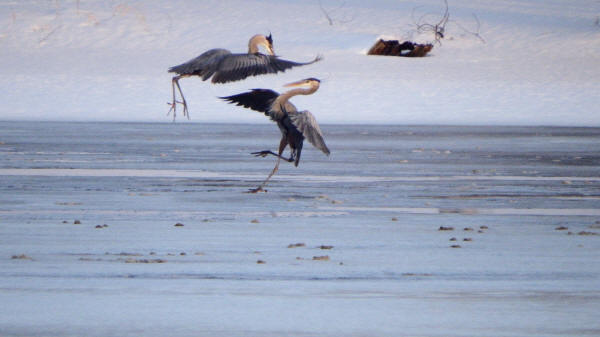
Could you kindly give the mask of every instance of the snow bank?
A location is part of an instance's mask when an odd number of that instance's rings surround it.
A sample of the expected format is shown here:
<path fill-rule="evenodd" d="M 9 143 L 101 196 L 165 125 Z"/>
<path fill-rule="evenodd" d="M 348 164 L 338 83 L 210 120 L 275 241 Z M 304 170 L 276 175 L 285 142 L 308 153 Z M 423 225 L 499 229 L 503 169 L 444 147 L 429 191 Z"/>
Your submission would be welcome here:
<path fill-rule="evenodd" d="M 181 83 L 189 103 L 192 120 L 196 122 L 266 122 L 263 116 L 221 102 L 215 98 L 258 87 L 281 91 L 283 83 L 312 76 L 324 79 L 321 88 L 314 96 L 294 98 L 295 105 L 314 112 L 321 123 L 479 124 L 571 125 L 599 126 L 600 116 L 596 110 L 600 103 L 600 27 L 596 22 L 600 12 L 600 3 L 526 0 L 509 2 L 450 0 L 450 19 L 442 45 L 436 45 L 429 58 L 411 59 L 366 56 L 365 51 L 381 36 L 428 42 L 431 37 L 415 34 L 413 19 L 424 16 L 433 23 L 443 12 L 443 1 L 320 1 L 303 2 L 266 0 L 197 1 L 185 0 L 162 2 L 134 1 L 29 1 L 0 3 L 0 56 L 4 65 L 0 70 L 0 90 L 3 103 L 0 120 L 98 120 L 171 121 L 166 115 L 171 94 L 168 67 L 186 61 L 211 48 L 220 47 L 237 52 L 245 52 L 248 38 L 255 33 L 273 33 L 276 53 L 287 59 L 306 61 L 321 53 L 326 58 L 317 64 L 291 70 L 283 74 L 263 76 L 225 85 L 213 85 L 196 78 L 184 79 Z M 477 32 L 479 20 L 479 34 L 485 42 L 466 31 Z"/>

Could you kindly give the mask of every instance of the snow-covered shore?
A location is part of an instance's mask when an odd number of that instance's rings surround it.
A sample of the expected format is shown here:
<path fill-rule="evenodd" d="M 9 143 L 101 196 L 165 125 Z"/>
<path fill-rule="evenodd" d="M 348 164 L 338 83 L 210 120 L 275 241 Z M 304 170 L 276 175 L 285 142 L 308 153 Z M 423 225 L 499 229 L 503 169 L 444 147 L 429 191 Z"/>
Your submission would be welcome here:
<path fill-rule="evenodd" d="M 226 85 L 211 85 L 196 78 L 183 80 L 182 85 L 188 97 L 193 122 L 263 122 L 262 116 L 228 106 L 215 98 L 257 87 L 282 90 L 281 85 L 290 81 L 313 76 L 324 80 L 319 92 L 311 97 L 297 98 L 297 105 L 314 112 L 322 123 L 565 125 L 599 126 L 600 116 L 596 111 L 600 101 L 600 27 L 597 23 L 600 3 L 587 1 L 449 1 L 450 19 L 442 45 L 436 45 L 429 58 L 413 59 L 365 56 L 366 50 L 381 36 L 428 42 L 432 36 L 414 34 L 413 18 L 428 14 L 433 23 L 443 12 L 443 1 L 321 1 L 332 21 L 331 26 L 318 2 L 272 1 L 180 1 L 153 1 L 21 1 L 0 3 L 0 56 L 3 61 L 0 79 L 0 90 L 3 103 L 0 120 L 100 120 L 165 121 L 170 91 L 168 67 L 186 61 L 210 48 L 221 47 L 237 52 L 245 52 L 248 38 L 255 33 L 273 32 L 276 52 L 286 59 L 306 61 L 318 54 L 324 55 L 324 60 L 312 66 L 294 69 L 283 74 L 264 76 Z M 478 31 L 485 42 L 466 32 Z"/>

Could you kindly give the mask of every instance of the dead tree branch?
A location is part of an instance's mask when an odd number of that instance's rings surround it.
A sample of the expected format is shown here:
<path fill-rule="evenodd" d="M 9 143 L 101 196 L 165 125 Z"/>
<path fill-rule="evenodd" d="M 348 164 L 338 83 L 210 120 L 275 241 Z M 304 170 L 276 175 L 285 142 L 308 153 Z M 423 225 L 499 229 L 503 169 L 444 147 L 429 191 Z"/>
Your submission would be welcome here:
<path fill-rule="evenodd" d="M 330 16 L 328 12 L 326 11 L 322 5 L 322 4 L 321 0 L 319 0 L 319 6 L 322 12 L 328 21 L 329 23 L 329 25 L 333 25 L 333 20 Z"/>
<path fill-rule="evenodd" d="M 333 26 L 335 22 L 342 23 L 348 23 L 354 20 L 352 19 L 354 18 L 346 19 L 340 19 L 332 17 L 331 13 L 335 12 L 341 9 L 345 6 L 345 2 L 341 2 L 340 6 L 332 10 L 327 10 L 323 7 L 322 2 L 323 1 L 319 0 L 318 2 L 322 13 L 328 21 L 329 25 Z"/>
<path fill-rule="evenodd" d="M 44 36 L 39 39 L 38 42 L 40 45 L 42 44 L 52 35 L 57 31 L 62 28 L 62 24 L 59 25 L 55 27 Z"/>
<path fill-rule="evenodd" d="M 477 16 L 473 13 L 473 17 L 476 23 L 476 29 L 475 31 L 471 31 L 467 29 L 457 22 L 453 21 L 456 25 L 466 33 L 474 36 L 479 39 L 482 43 L 486 43 L 486 40 L 480 35 L 480 31 L 481 25 L 479 20 Z"/>
<path fill-rule="evenodd" d="M 413 11 L 411 15 L 414 24 L 416 28 L 416 32 L 420 34 L 428 33 L 430 32 L 434 34 L 434 41 L 441 45 L 441 39 L 443 39 L 448 21 L 450 16 L 449 13 L 449 9 L 447 0 L 444 0 L 445 8 L 444 13 L 441 18 L 437 23 L 430 23 L 426 21 L 427 17 L 431 14 L 425 14 L 421 16 L 418 20 L 415 20 L 414 14 L 416 7 Z"/>

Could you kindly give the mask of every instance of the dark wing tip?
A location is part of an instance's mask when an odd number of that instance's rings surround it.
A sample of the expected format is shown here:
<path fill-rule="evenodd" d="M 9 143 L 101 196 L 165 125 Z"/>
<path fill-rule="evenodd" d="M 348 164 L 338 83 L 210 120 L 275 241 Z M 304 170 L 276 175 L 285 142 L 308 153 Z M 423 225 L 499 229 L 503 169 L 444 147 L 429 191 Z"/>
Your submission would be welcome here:
<path fill-rule="evenodd" d="M 271 103 L 278 95 L 277 93 L 269 89 L 253 89 L 250 91 L 239 94 L 228 96 L 218 97 L 230 103 L 264 113 L 268 113 Z"/>
<path fill-rule="evenodd" d="M 169 66 L 168 73 L 175 73 L 180 75 L 182 74 L 181 70 L 181 66 L 183 65 L 179 65 L 170 67 Z"/>

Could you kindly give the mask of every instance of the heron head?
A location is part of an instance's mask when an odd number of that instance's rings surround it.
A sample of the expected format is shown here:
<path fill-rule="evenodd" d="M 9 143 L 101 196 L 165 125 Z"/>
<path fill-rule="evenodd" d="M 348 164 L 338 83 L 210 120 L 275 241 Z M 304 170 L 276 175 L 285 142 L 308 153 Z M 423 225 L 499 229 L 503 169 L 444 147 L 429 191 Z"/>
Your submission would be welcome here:
<path fill-rule="evenodd" d="M 284 85 L 284 87 L 297 87 L 304 86 L 319 87 L 321 81 L 317 78 L 311 77 L 294 82 L 290 83 Z"/>
<path fill-rule="evenodd" d="M 248 53 L 258 53 L 259 51 L 258 47 L 263 46 L 268 54 L 273 55 L 274 55 L 273 45 L 273 41 L 270 33 L 269 36 L 262 35 L 258 34 L 260 35 L 254 35 L 250 40 L 248 45 L 249 47 Z"/>
<path fill-rule="evenodd" d="M 267 51 L 270 55 L 276 55 L 274 54 L 273 43 L 272 35 L 271 33 L 267 36 L 265 36 L 265 40 L 263 43 L 263 45 Z"/>
<path fill-rule="evenodd" d="M 266 35 L 266 39 L 271 46 L 273 45 L 273 43 L 272 34 L 270 33 L 267 37 Z"/>
<path fill-rule="evenodd" d="M 321 84 L 321 80 L 318 79 L 318 78 L 310 77 L 302 80 L 286 84 L 283 86 L 288 88 L 293 87 L 307 87 L 312 88 L 315 90 L 319 89 L 319 85 Z"/>

